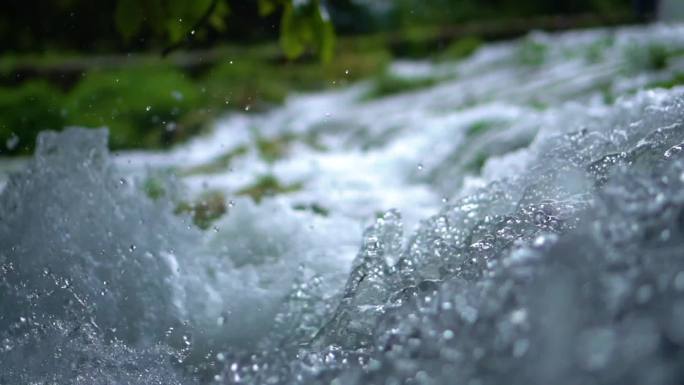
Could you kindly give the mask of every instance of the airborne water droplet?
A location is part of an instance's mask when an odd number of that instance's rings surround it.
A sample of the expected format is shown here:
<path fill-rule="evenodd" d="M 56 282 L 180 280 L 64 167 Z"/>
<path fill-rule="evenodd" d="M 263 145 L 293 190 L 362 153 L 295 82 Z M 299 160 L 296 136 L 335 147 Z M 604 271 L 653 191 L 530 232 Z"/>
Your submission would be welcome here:
<path fill-rule="evenodd" d="M 6 147 L 8 150 L 12 150 L 16 148 L 19 143 L 19 138 L 15 133 L 11 133 L 13 134 L 6 140 Z"/>

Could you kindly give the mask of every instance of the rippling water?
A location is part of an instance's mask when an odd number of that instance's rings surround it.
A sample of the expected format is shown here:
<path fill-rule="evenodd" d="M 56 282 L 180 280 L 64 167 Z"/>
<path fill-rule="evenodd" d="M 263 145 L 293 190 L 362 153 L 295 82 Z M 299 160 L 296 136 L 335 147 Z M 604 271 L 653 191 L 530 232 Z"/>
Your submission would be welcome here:
<path fill-rule="evenodd" d="M 397 62 L 392 69 L 397 76 L 440 78 L 437 87 L 370 100 L 371 81 L 329 93 L 292 96 L 284 106 L 265 114 L 233 114 L 217 123 L 212 133 L 167 152 L 108 153 L 105 130 L 68 129 L 62 133 L 42 133 L 33 160 L 3 165 L 14 172 L 5 178 L 0 204 L 0 384 L 182 384 L 205 383 L 289 384 L 670 384 L 684 381 L 684 235 L 684 88 L 658 89 L 684 71 L 684 28 L 675 24 L 530 36 L 519 41 L 486 46 L 460 63 Z M 212 196 L 226 196 L 217 215 L 199 223 L 197 213 L 211 212 Z M 268 191 L 257 204 L 243 194 Z"/>

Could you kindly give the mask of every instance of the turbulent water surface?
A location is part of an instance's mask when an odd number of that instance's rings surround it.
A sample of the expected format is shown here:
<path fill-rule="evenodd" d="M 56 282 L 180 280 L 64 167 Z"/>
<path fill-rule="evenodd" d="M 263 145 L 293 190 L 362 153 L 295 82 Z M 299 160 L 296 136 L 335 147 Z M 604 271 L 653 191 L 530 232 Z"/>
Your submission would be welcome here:
<path fill-rule="evenodd" d="M 167 152 L 108 153 L 106 129 L 75 129 L 42 133 L 31 161 L 5 163 L 0 200 L 0 384 L 522 384 L 676 384 L 684 378 L 684 88 L 658 88 L 684 73 L 684 28 L 673 24 L 559 34 L 534 34 L 515 42 L 487 46 L 460 63 L 397 62 L 392 69 L 397 77 L 440 79 L 437 86 L 377 99 L 369 98 L 373 86 L 370 82 L 323 94 L 292 96 L 283 107 L 262 114 L 234 114 L 217 123 L 212 133 Z"/>

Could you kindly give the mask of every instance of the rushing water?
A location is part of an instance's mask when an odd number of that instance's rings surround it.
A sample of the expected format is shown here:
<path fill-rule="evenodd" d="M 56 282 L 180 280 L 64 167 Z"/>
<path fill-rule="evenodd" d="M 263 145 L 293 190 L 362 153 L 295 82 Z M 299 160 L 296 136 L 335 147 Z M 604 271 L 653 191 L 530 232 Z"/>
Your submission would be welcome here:
<path fill-rule="evenodd" d="M 395 63 L 396 76 L 442 78 L 436 87 L 368 101 L 370 82 L 323 94 L 293 96 L 284 106 L 266 114 L 234 114 L 217 123 L 212 133 L 166 153 L 108 153 L 106 130 L 73 129 L 41 135 L 35 156 L 5 180 L 0 202 L 0 384 L 193 384 L 198 383 L 303 384 L 670 384 L 684 382 L 684 132 L 684 88 L 646 90 L 684 72 L 684 28 L 673 25 L 530 36 L 521 41 L 487 46 L 461 63 Z M 201 229 L 181 205 L 217 193 L 225 194 L 227 213 Z M 273 194 L 256 203 L 239 193 L 268 181 Z M 278 147 L 270 156 L 263 143 Z"/>

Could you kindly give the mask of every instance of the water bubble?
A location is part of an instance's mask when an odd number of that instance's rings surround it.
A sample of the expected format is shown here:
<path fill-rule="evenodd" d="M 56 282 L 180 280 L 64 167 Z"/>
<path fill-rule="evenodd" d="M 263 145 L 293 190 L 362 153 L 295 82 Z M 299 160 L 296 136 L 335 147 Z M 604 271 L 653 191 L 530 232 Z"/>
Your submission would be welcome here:
<path fill-rule="evenodd" d="M 674 286 L 675 289 L 679 291 L 684 291 L 684 271 L 679 271 L 676 275 L 673 282 Z"/>
<path fill-rule="evenodd" d="M 14 133 L 12 133 L 10 137 L 6 140 L 6 148 L 9 150 L 14 150 L 17 146 L 19 143 L 19 137 Z"/>

